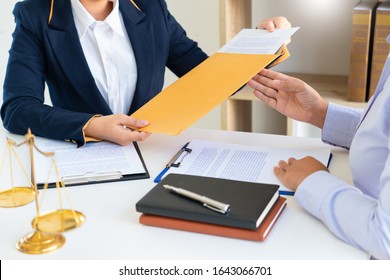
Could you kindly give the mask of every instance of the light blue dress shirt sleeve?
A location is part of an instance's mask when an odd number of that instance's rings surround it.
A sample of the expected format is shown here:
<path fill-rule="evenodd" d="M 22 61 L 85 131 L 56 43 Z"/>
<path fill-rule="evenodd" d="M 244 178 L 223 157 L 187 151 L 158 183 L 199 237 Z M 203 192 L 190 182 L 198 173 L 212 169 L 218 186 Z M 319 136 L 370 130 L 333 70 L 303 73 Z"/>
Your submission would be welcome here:
<path fill-rule="evenodd" d="M 344 241 L 369 253 L 372 257 L 380 259 L 390 259 L 390 54 L 389 54 L 374 96 L 370 99 L 365 112 L 351 108 L 330 103 L 328 109 L 322 133 L 322 140 L 330 144 L 350 149 L 349 160 L 354 186 L 349 185 L 325 171 L 317 171 L 306 178 L 299 186 L 295 194 L 295 198 L 302 207 L 319 219 L 337 236 Z M 390 34 L 387 40 L 390 45 Z"/>
<path fill-rule="evenodd" d="M 338 237 L 348 243 L 369 253 L 376 258 L 383 259 L 390 259 L 390 238 L 389 234 L 390 216 L 390 206 L 385 202 L 390 200 L 390 183 L 384 188 L 378 200 L 364 194 L 358 189 L 347 184 L 325 171 L 318 171 L 305 179 L 300 185 L 295 194 L 295 198 L 302 207 L 320 220 Z"/>
<path fill-rule="evenodd" d="M 349 149 L 351 143 L 356 131 L 356 128 L 360 121 L 364 110 L 356 109 L 336 104 L 329 103 L 327 114 L 322 132 L 322 140 L 327 143 L 333 145 Z"/>
<path fill-rule="evenodd" d="M 360 139 L 358 148 L 354 147 L 353 153 L 369 152 L 363 158 L 367 159 L 354 164 L 352 170 L 355 186 L 350 185 L 342 181 L 325 171 L 318 171 L 307 177 L 299 186 L 295 194 L 295 198 L 302 207 L 320 220 L 338 237 L 348 243 L 369 253 L 372 257 L 380 259 L 390 259 L 390 157 L 388 151 L 390 151 L 390 135 L 383 135 L 387 121 L 383 116 L 390 114 L 390 106 L 384 106 L 382 116 L 375 117 L 379 107 L 372 109 L 374 117 L 373 129 L 369 133 L 361 133 L 357 135 Z M 328 110 L 327 117 L 325 122 L 322 137 L 325 142 L 335 145 L 349 148 L 361 118 L 363 112 L 330 103 Z M 387 148 L 387 154 L 383 154 L 382 158 L 374 154 L 379 145 L 368 138 L 363 138 L 373 134 L 382 142 L 384 152 Z M 363 193 L 357 186 L 362 184 L 362 178 L 367 178 L 364 182 L 365 187 L 373 189 L 378 193 L 377 198 Z M 378 173 L 374 174 L 370 168 L 378 168 Z M 387 101 L 378 102 L 378 106 Z"/>

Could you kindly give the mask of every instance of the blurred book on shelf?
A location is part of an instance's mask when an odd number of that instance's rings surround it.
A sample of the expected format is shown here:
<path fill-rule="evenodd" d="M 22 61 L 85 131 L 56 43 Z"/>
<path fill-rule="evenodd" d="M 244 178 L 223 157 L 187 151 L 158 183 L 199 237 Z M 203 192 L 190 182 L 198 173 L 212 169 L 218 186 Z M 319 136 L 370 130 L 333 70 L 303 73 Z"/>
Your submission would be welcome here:
<path fill-rule="evenodd" d="M 390 2 L 386 1 L 380 1 L 384 3 L 380 3 L 376 10 L 375 23 L 373 38 L 372 54 L 371 63 L 371 70 L 370 77 L 369 90 L 367 94 L 367 101 L 375 92 L 379 79 L 390 49 L 386 39 L 390 32 Z"/>
<path fill-rule="evenodd" d="M 353 8 L 352 23 L 352 34 L 350 58 L 350 65 L 348 83 L 347 101 L 365 102 L 369 85 L 370 78 L 371 48 L 370 41 L 372 37 L 372 31 L 375 18 L 375 11 L 378 3 L 369 1 L 371 2 L 360 2 Z"/>

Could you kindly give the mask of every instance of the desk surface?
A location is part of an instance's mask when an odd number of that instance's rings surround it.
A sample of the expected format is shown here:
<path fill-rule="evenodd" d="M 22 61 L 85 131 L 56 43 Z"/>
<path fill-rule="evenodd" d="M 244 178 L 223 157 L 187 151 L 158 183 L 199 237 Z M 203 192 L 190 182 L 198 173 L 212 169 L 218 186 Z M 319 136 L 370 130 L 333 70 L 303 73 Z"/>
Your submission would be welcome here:
<path fill-rule="evenodd" d="M 139 145 L 147 166 L 151 175 L 150 179 L 102 184 L 94 184 L 67 188 L 66 193 L 74 209 L 86 214 L 86 221 L 80 228 L 65 233 L 66 243 L 61 249 L 51 253 L 40 255 L 23 254 L 16 249 L 16 244 L 20 238 L 32 231 L 31 222 L 36 213 L 34 202 L 19 208 L 0 208 L 0 259 L 168 259 L 197 260 L 213 259 L 368 259 L 367 254 L 339 240 L 320 222 L 302 209 L 291 196 L 287 196 L 287 207 L 265 242 L 257 242 L 144 226 L 138 223 L 139 214 L 135 209 L 136 202 L 154 186 L 153 179 L 162 169 L 166 163 L 185 142 L 194 139 L 201 139 L 242 144 L 295 147 L 323 145 L 319 139 L 301 138 L 251 133 L 221 131 L 198 129 L 189 129 L 178 136 L 153 135 Z M 331 173 L 349 182 L 351 178 L 347 162 L 348 156 L 346 151 L 336 148 L 332 150 L 334 156 L 330 166 Z M 42 211 L 58 208 L 57 193 L 53 188 L 46 192 Z M 11 135 L 15 141 L 23 138 Z M 0 190 L 5 188 L 0 185 Z"/>

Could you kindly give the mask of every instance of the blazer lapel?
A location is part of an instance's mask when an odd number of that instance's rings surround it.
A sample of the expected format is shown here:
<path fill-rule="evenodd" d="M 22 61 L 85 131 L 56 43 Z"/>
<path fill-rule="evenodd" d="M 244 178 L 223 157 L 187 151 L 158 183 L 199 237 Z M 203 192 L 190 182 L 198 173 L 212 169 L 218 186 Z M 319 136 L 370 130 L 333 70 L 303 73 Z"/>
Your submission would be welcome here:
<path fill-rule="evenodd" d="M 73 18 L 70 1 L 66 0 L 56 0 L 54 4 L 53 16 L 49 24 L 50 28 L 47 32 L 47 36 L 51 46 L 54 55 L 58 62 L 59 67 L 60 67 L 65 75 L 73 86 L 79 93 L 80 96 L 85 100 L 87 104 L 91 104 L 91 109 L 102 114 L 110 114 L 112 113 L 109 107 L 100 93 L 96 85 L 85 58 L 79 39 Z M 90 103 L 93 99 L 93 105 Z"/>
<path fill-rule="evenodd" d="M 120 0 L 120 6 L 119 6 L 126 29 L 130 39 L 134 53 L 137 65 L 137 83 L 132 105 L 129 112 L 130 113 L 138 108 L 148 100 L 148 93 L 151 85 L 151 81 L 153 74 L 153 60 L 155 49 L 155 43 L 153 35 L 153 26 L 149 20 L 148 22 L 146 15 L 140 10 L 129 0 Z"/>

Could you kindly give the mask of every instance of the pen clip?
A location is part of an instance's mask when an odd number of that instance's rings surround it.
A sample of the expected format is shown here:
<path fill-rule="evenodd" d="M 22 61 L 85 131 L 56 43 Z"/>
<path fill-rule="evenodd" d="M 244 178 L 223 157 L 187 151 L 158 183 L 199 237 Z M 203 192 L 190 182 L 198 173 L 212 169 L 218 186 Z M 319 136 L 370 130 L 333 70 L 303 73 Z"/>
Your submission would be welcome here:
<path fill-rule="evenodd" d="M 179 150 L 167 164 L 166 167 L 179 167 L 181 163 L 185 156 L 192 152 L 192 149 L 185 147 L 184 147 L 180 150 Z"/>
<path fill-rule="evenodd" d="M 222 209 L 209 205 L 205 203 L 204 202 L 203 206 L 208 208 L 212 210 L 223 214 L 227 214 L 229 211 L 230 207 L 226 208 L 227 209 Z"/>

